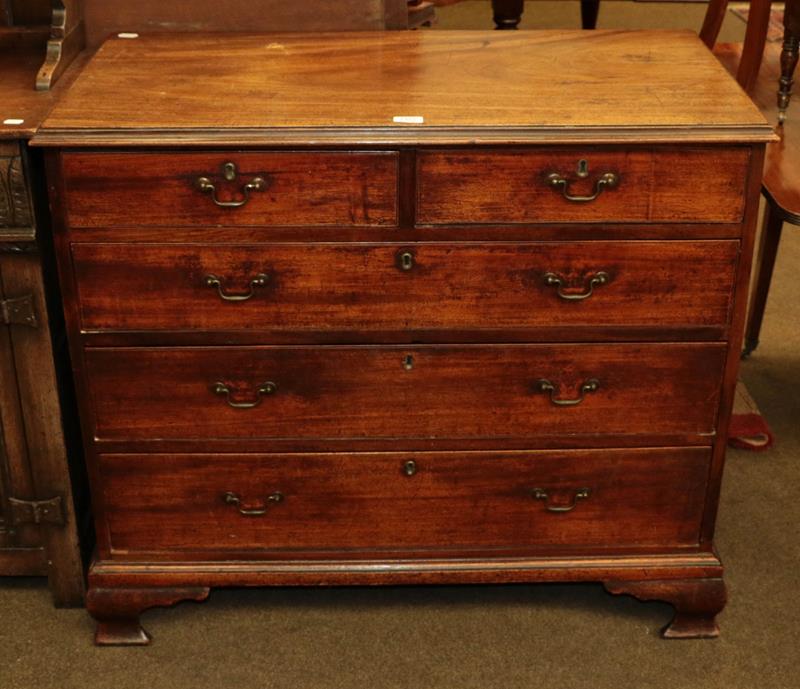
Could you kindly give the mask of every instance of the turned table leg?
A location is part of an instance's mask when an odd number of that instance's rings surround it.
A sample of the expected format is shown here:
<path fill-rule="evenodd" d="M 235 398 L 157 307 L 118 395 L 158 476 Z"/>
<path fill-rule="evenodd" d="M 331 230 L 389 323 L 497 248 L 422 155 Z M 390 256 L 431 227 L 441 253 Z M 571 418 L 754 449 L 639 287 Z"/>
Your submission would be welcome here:
<path fill-rule="evenodd" d="M 781 64 L 781 76 L 779 81 L 778 104 L 778 120 L 781 124 L 785 121 L 787 108 L 788 108 L 794 82 L 794 73 L 797 66 L 800 55 L 800 35 L 792 34 L 787 27 L 784 35 L 784 39 L 780 62 Z"/>
<path fill-rule="evenodd" d="M 721 577 L 713 579 L 693 579 L 642 581 L 612 581 L 604 582 L 605 589 L 614 594 L 627 594 L 643 601 L 657 600 L 667 602 L 675 606 L 675 614 L 671 622 L 662 632 L 664 638 L 680 639 L 687 638 L 711 638 L 719 636 L 719 630 L 715 617 L 724 608 L 727 598 L 725 585 Z"/>
<path fill-rule="evenodd" d="M 95 645 L 145 645 L 150 643 L 150 635 L 141 627 L 139 619 L 141 613 L 148 608 L 171 606 L 183 600 L 203 601 L 209 594 L 209 588 L 201 587 L 188 587 L 184 588 L 90 588 L 86 597 L 86 609 L 97 622 L 95 641 Z"/>
<path fill-rule="evenodd" d="M 524 0 L 492 0 L 493 17 L 497 30 L 510 30 L 517 29 L 521 19 L 524 9 Z"/>
<path fill-rule="evenodd" d="M 800 56 L 800 0 L 787 0 L 784 10 L 784 38 L 780 60 L 781 66 L 781 75 L 779 83 L 778 102 L 778 120 L 780 124 L 784 122 L 792 91 L 794 73 Z"/>

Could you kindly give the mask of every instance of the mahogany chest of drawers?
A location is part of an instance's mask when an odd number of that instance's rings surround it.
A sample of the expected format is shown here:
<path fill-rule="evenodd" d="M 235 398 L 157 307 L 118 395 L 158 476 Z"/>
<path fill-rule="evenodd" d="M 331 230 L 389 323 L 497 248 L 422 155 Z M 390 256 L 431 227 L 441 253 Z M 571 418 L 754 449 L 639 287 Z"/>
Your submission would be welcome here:
<path fill-rule="evenodd" d="M 667 600 L 677 608 L 667 636 L 712 636 L 725 599 L 721 565 L 712 545 L 726 434 L 735 382 L 763 151 L 771 132 L 752 105 L 692 34 L 684 33 L 539 33 L 426 32 L 410 34 L 201 36 L 159 36 L 111 40 L 99 52 L 36 137 L 48 151 L 59 260 L 96 514 L 98 545 L 90 575 L 88 610 L 98 620 L 98 643 L 145 643 L 137 615 L 148 607 L 204 598 L 214 586 L 603 581 L 609 591 Z"/>

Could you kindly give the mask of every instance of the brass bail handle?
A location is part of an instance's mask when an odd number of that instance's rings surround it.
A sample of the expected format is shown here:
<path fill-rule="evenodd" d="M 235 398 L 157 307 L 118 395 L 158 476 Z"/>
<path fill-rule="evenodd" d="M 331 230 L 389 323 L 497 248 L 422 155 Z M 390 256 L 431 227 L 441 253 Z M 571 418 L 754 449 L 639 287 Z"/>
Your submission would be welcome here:
<path fill-rule="evenodd" d="M 565 513 L 570 512 L 575 509 L 579 500 L 588 498 L 590 494 L 590 489 L 586 488 L 582 488 L 575 490 L 571 503 L 567 505 L 550 505 L 549 500 L 550 496 L 547 490 L 540 488 L 533 488 L 531 494 L 534 499 L 545 501 L 545 509 L 550 512 L 557 513 Z"/>
<path fill-rule="evenodd" d="M 284 497 L 281 492 L 276 491 L 266 497 L 265 502 L 265 507 L 261 508 L 245 508 L 242 504 L 241 498 L 235 492 L 226 491 L 223 496 L 225 503 L 236 507 L 241 515 L 246 516 L 260 516 L 265 515 L 270 504 L 276 504 L 283 501 Z"/>
<path fill-rule="evenodd" d="M 226 401 L 229 406 L 236 409 L 251 409 L 260 405 L 264 396 L 271 395 L 277 391 L 277 386 L 274 382 L 266 381 L 256 388 L 255 393 L 255 400 L 251 402 L 236 402 L 231 398 L 232 391 L 229 387 L 219 380 L 211 386 L 211 390 L 214 394 L 226 397 Z"/>
<path fill-rule="evenodd" d="M 565 278 L 557 273 L 549 272 L 544 274 L 544 281 L 547 286 L 553 286 L 557 288 L 557 294 L 559 298 L 569 301 L 577 301 L 584 300 L 592 296 L 595 288 L 607 284 L 610 279 L 608 273 L 601 271 L 584 275 L 583 279 L 585 286 L 583 292 L 575 293 L 565 292 L 564 289 Z"/>
<path fill-rule="evenodd" d="M 592 378 L 587 380 L 580 386 L 578 398 L 564 399 L 556 397 L 556 388 L 554 384 L 547 379 L 540 379 L 536 382 L 535 387 L 536 391 L 544 393 L 549 393 L 550 401 L 553 405 L 564 407 L 571 406 L 575 406 L 583 402 L 587 393 L 593 393 L 599 389 L 601 383 L 596 379 Z"/>
<path fill-rule="evenodd" d="M 267 188 L 267 184 L 264 178 L 260 176 L 253 177 L 251 181 L 244 184 L 241 191 L 242 198 L 238 200 L 226 201 L 220 201 L 217 195 L 217 190 L 215 185 L 208 176 L 200 176 L 195 180 L 195 185 L 201 192 L 210 194 L 213 202 L 219 207 L 226 208 L 238 208 L 244 206 L 250 199 L 250 192 L 263 191 Z M 222 176 L 229 182 L 233 182 L 236 178 L 238 174 L 235 163 L 231 162 L 227 162 L 222 165 Z"/>
<path fill-rule="evenodd" d="M 605 189 L 614 189 L 619 183 L 619 176 L 613 172 L 604 172 L 595 182 L 594 193 L 588 196 L 572 195 L 569 192 L 570 181 L 560 174 L 556 172 L 552 172 L 547 175 L 548 184 L 552 187 L 560 190 L 562 195 L 567 201 L 575 203 L 585 203 L 593 201 L 598 198 Z M 585 178 L 589 176 L 588 167 L 588 163 L 584 158 L 578 162 L 576 175 L 580 178 Z"/>
<path fill-rule="evenodd" d="M 214 274 L 207 274 L 204 278 L 205 285 L 212 288 L 215 288 L 219 296 L 223 301 L 230 302 L 242 302 L 247 301 L 255 296 L 256 289 L 265 287 L 269 280 L 269 276 L 265 273 L 259 273 L 249 281 L 249 291 L 243 294 L 232 294 L 227 292 L 223 285 L 223 280 Z"/>

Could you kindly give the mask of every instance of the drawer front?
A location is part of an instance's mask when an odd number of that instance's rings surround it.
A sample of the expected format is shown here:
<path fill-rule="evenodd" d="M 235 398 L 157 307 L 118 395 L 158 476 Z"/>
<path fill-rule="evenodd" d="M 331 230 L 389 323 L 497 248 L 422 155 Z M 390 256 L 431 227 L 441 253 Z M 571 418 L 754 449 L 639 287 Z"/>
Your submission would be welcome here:
<path fill-rule="evenodd" d="M 282 438 L 346 439 L 391 438 L 453 439 L 616 434 L 711 434 L 714 429 L 726 345 L 710 344 L 415 346 L 407 348 L 391 346 L 132 348 L 89 348 L 85 355 L 98 440 Z"/>
<path fill-rule="evenodd" d="M 123 244 L 75 244 L 72 249 L 84 330 L 247 330 L 271 332 L 372 333 L 387 331 L 531 330 L 547 327 L 583 328 L 595 335 L 604 328 L 626 329 L 640 336 L 643 330 L 693 329 L 722 336 L 726 330 L 738 250 L 738 241 L 622 242 L 564 243 L 368 245 L 354 244 L 185 245 Z"/>
<path fill-rule="evenodd" d="M 100 460 L 105 515 L 112 550 L 123 551 L 126 559 L 136 558 L 136 553 L 180 550 L 267 551 L 323 551 L 372 549 L 397 550 L 492 548 L 581 547 L 691 546 L 697 545 L 710 457 L 709 448 L 463 453 L 304 454 L 284 455 L 101 455 Z"/>
<path fill-rule="evenodd" d="M 560 149 L 493 151 L 423 151 L 418 154 L 418 200 L 417 221 L 421 224 L 469 224 L 609 222 L 741 222 L 743 214 L 749 154 L 747 149 L 702 148 L 681 150 L 639 149 L 624 151 L 613 149 Z"/>
<path fill-rule="evenodd" d="M 351 152 L 197 153 L 73 153 L 64 153 L 62 159 L 68 223 L 75 227 L 156 226 L 180 227 L 202 225 L 216 226 L 329 225 L 350 226 L 393 225 L 397 222 L 398 157 L 396 153 Z"/>

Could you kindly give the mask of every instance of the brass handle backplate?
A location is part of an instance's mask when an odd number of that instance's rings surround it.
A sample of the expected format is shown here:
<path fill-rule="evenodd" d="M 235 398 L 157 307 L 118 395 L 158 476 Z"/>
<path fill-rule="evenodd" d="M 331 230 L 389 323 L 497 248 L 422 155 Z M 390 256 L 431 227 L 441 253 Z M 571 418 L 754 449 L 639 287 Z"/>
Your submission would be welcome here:
<path fill-rule="evenodd" d="M 586 299 L 592 296 L 595 288 L 609 283 L 609 274 L 600 270 L 599 272 L 585 274 L 583 278 L 585 286 L 583 291 L 579 293 L 564 292 L 564 284 L 566 281 L 561 275 L 551 272 L 545 273 L 544 279 L 546 286 L 553 286 L 557 288 L 557 294 L 561 299 L 571 301 L 577 301 Z"/>
<path fill-rule="evenodd" d="M 544 501 L 546 510 L 555 513 L 566 513 L 574 510 L 577 505 L 578 500 L 587 499 L 590 494 L 590 489 L 586 488 L 582 488 L 575 490 L 571 503 L 567 505 L 553 505 L 549 503 L 550 496 L 547 490 L 540 488 L 534 488 L 531 492 L 532 498 Z"/>
<path fill-rule="evenodd" d="M 197 188 L 202 192 L 210 194 L 213 201 L 217 206 L 224 208 L 238 208 L 244 206 L 250 199 L 250 192 L 261 191 L 267 189 L 267 182 L 263 177 L 259 176 L 253 177 L 251 181 L 243 184 L 241 192 L 243 198 L 238 200 L 226 201 L 220 201 L 217 195 L 217 190 L 215 185 L 209 177 L 205 176 L 201 176 L 196 179 L 195 183 Z M 235 181 L 238 173 L 234 162 L 227 162 L 222 165 L 222 175 L 226 181 L 231 182 Z"/>
<path fill-rule="evenodd" d="M 595 185 L 594 193 L 588 196 L 572 195 L 569 192 L 570 181 L 558 173 L 552 172 L 547 175 L 547 180 L 550 186 L 556 189 L 560 189 L 562 195 L 566 200 L 576 203 L 584 203 L 594 201 L 606 188 L 610 189 L 616 187 L 619 182 L 619 176 L 613 172 L 607 172 L 603 174 L 596 180 Z M 579 171 L 578 176 L 584 176 Z"/>
<path fill-rule="evenodd" d="M 237 402 L 232 399 L 231 394 L 232 392 L 230 388 L 222 382 L 217 381 L 211 386 L 211 390 L 214 394 L 226 397 L 227 404 L 231 407 L 237 409 L 250 409 L 259 406 L 264 396 L 274 394 L 277 390 L 277 385 L 273 382 L 269 381 L 262 383 L 255 391 L 255 400 L 251 402 Z"/>
<path fill-rule="evenodd" d="M 283 502 L 284 498 L 282 493 L 277 491 L 267 496 L 265 500 L 265 507 L 261 508 L 247 508 L 243 507 L 241 498 L 235 493 L 229 491 L 224 493 L 223 498 L 226 504 L 235 506 L 241 515 L 246 516 L 261 516 L 266 514 L 268 505 Z"/>
<path fill-rule="evenodd" d="M 599 389 L 600 385 L 599 381 L 593 378 L 585 381 L 580 387 L 579 397 L 570 399 L 563 399 L 555 397 L 556 389 L 553 383 L 546 379 L 539 379 L 535 385 L 537 392 L 549 393 L 551 403 L 557 406 L 575 406 L 583 402 L 586 394 L 593 392 Z"/>
<path fill-rule="evenodd" d="M 269 280 L 269 276 L 264 273 L 259 273 L 249 281 L 249 292 L 242 294 L 231 294 L 226 292 L 220 278 L 213 274 L 206 275 L 204 279 L 205 285 L 216 289 L 220 298 L 225 301 L 230 302 L 242 302 L 251 299 L 255 294 L 255 289 L 265 287 Z"/>

